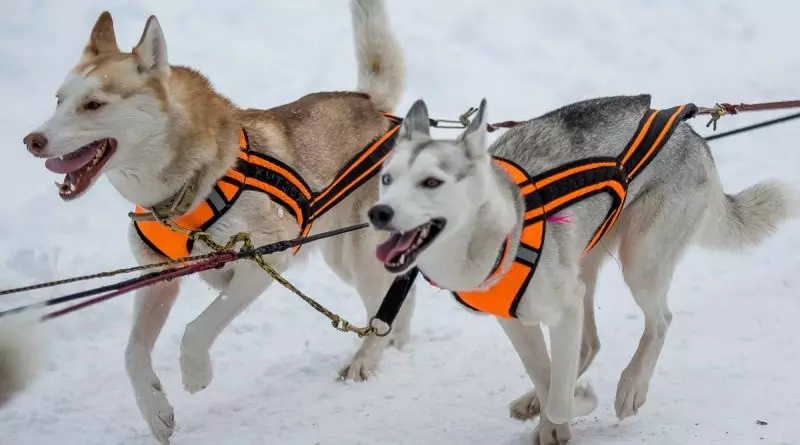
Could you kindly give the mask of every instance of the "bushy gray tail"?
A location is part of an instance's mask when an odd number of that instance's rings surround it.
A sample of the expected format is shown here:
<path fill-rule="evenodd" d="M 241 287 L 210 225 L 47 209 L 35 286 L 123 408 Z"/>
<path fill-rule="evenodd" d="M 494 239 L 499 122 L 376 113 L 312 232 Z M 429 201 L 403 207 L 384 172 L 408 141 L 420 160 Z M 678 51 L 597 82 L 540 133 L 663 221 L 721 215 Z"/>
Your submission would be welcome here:
<path fill-rule="evenodd" d="M 791 217 L 797 216 L 798 205 L 795 192 L 787 185 L 778 181 L 767 181 L 758 183 L 734 195 L 724 193 L 718 178 L 714 173 L 709 198 L 709 206 L 704 227 L 701 236 L 701 242 L 709 247 L 730 250 L 738 250 L 756 246 L 776 231 L 780 223 Z"/>
<path fill-rule="evenodd" d="M 393 112 L 398 104 L 405 86 L 405 72 L 403 54 L 400 46 L 391 32 L 385 5 L 383 0 L 351 0 L 351 8 L 355 46 L 355 51 L 358 68 L 358 91 L 368 94 L 377 108 L 385 112 Z"/>

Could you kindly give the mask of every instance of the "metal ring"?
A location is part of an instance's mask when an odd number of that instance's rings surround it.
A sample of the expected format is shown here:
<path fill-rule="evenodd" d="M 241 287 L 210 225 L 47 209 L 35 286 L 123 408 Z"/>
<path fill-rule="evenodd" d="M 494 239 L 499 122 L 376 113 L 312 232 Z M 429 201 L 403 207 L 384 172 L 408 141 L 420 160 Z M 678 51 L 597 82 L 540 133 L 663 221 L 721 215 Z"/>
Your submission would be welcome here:
<path fill-rule="evenodd" d="M 373 321 L 377 320 L 378 319 L 374 316 L 370 318 L 369 323 L 369 328 L 371 328 L 373 333 L 373 335 L 380 337 L 385 337 L 389 335 L 392 331 L 394 327 L 390 324 L 386 323 L 389 327 L 389 329 L 384 333 L 379 333 L 377 328 L 373 325 Z"/>

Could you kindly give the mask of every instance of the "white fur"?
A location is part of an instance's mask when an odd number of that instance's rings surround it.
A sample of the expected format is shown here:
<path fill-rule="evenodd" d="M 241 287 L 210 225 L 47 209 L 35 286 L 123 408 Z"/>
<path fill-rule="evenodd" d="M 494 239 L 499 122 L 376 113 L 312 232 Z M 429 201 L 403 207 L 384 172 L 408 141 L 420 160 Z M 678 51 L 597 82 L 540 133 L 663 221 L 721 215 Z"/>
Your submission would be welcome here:
<path fill-rule="evenodd" d="M 215 182 L 236 160 L 239 110 L 220 99 L 213 110 L 202 108 L 203 114 L 215 112 L 217 137 L 208 137 L 209 128 L 199 128 L 189 117 L 190 106 L 200 107 L 181 86 L 178 69 L 170 70 L 164 36 L 157 19 L 150 17 L 132 57 L 106 60 L 104 66 L 82 69 L 68 77 L 59 92 L 61 103 L 54 114 L 40 129 L 50 143 L 44 157 L 61 156 L 101 138 L 117 139 L 117 150 L 104 167 L 104 173 L 122 196 L 131 202 L 148 207 L 176 194 L 196 171 L 203 171 L 196 202 L 204 199 Z M 209 350 L 228 325 L 272 284 L 272 279 L 252 262 L 243 261 L 201 274 L 202 279 L 221 294 L 186 327 L 181 343 L 180 363 L 184 388 L 193 393 L 208 387 L 214 375 Z M 168 443 L 175 427 L 174 411 L 152 364 L 152 351 L 180 289 L 180 279 L 138 290 L 135 299 L 134 319 L 125 355 L 126 368 L 140 412 L 157 441 Z M 359 66 L 359 89 L 371 95 L 372 105 L 386 112 L 392 112 L 403 90 L 403 66 L 399 47 L 390 34 L 382 0 L 353 0 L 351 5 Z M 393 277 L 372 259 L 379 236 L 372 232 L 351 233 L 304 247 L 296 257 L 285 251 L 264 259 L 281 274 L 294 262 L 306 258 L 313 247 L 322 246 L 322 255 L 338 276 L 356 288 L 366 307 L 367 319 L 374 314 Z M 254 244 L 261 245 L 297 237 L 297 224 L 263 193 L 244 192 L 229 211 L 207 231 L 220 243 L 239 231 L 249 233 Z M 339 372 L 343 378 L 363 380 L 375 372 L 383 349 L 391 342 L 399 346 L 408 340 L 413 291 L 390 337 L 365 337 L 360 348 Z M 315 223 L 312 233 L 364 222 L 364 211 L 377 195 L 368 183 Z M 91 63 L 94 49 L 113 50 L 116 46 L 109 14 L 99 18 L 81 63 Z M 252 135 L 268 140 L 266 149 L 283 150 L 297 150 L 273 129 L 278 125 L 272 122 L 252 122 Z M 141 241 L 131 226 L 128 236 L 133 254 L 141 265 L 164 260 Z M 101 69 L 139 94 L 123 96 L 102 92 Z M 372 122 L 354 132 L 351 138 L 385 128 L 386 123 L 376 114 Z M 161 82 L 167 97 L 159 97 L 147 82 Z M 91 100 L 101 100 L 105 105 L 95 110 L 85 110 L 82 105 Z M 351 105 L 336 105 L 332 98 L 326 105 L 332 111 L 348 111 Z M 198 242 L 193 253 L 206 253 L 210 250 Z M 314 175 L 317 165 L 304 165 Z M 361 147 L 340 147 L 355 151 Z"/>
<path fill-rule="evenodd" d="M 651 380 L 672 319 L 666 298 L 674 269 L 698 230 L 702 227 L 701 240 L 713 246 L 734 249 L 756 245 L 776 230 L 779 223 L 796 214 L 796 206 L 785 186 L 764 182 L 733 196 L 725 195 L 703 141 L 692 131 L 679 128 L 683 135 L 673 140 L 648 169 L 655 176 L 659 160 L 687 170 L 684 176 L 650 179 L 646 193 L 640 190 L 645 179 L 630 184 L 628 202 L 614 229 L 603 237 L 604 246 L 618 246 L 624 279 L 646 319 L 638 348 L 620 378 L 614 407 L 620 420 L 636 413 L 645 401 Z M 472 124 L 455 140 L 431 140 L 426 106 L 419 100 L 409 110 L 392 157 L 384 164 L 378 205 L 392 210 L 390 218 L 373 218 L 375 227 L 393 232 L 406 232 L 439 217 L 448 220 L 445 228 L 416 258 L 415 265 L 438 286 L 452 290 L 477 289 L 491 271 L 504 238 L 512 238 L 511 259 L 516 252 L 524 207 L 518 187 L 493 165 L 487 150 L 485 137 L 486 109 L 484 100 Z M 608 197 L 595 195 L 568 207 L 574 222 L 548 225 L 537 270 L 517 306 L 516 319 L 499 319 L 536 388 L 514 401 L 509 408 L 513 418 L 528 419 L 540 415 L 534 443 L 558 445 L 570 439 L 568 421 L 593 412 L 598 402 L 591 388 L 576 385 L 579 376 L 586 370 L 599 349 L 593 310 L 594 290 L 603 253 L 595 250 L 582 254 L 587 242 L 608 212 Z M 541 150 L 551 164 L 560 165 L 573 161 L 579 151 L 563 128 L 564 116 L 552 112 L 501 137 L 490 149 L 538 175 L 543 167 L 533 150 Z M 422 187 L 420 183 L 429 176 L 445 181 L 434 189 Z M 551 357 L 548 353 L 541 325 L 549 327 Z M 634 111 L 628 119 L 634 123 L 642 116 Z M 510 260 L 499 266 L 507 272 Z"/>
<path fill-rule="evenodd" d="M 90 100 L 105 100 L 109 98 L 99 90 L 101 83 L 99 79 L 82 75 L 69 74 L 57 91 L 58 102 L 55 110 L 51 117 L 34 131 L 44 134 L 48 141 L 46 149 L 41 155 L 45 157 L 51 157 L 62 156 L 77 150 L 83 146 L 105 137 L 107 133 L 94 124 L 94 120 L 112 116 L 106 113 L 100 114 L 94 112 L 99 110 L 84 110 L 83 105 Z M 113 115 L 112 119 L 117 120 L 117 116 Z"/>
<path fill-rule="evenodd" d="M 461 153 L 443 154 L 435 147 L 422 151 L 412 160 L 414 146 L 421 141 L 430 140 L 427 111 L 422 103 L 417 102 L 405 120 L 392 155 L 384 164 L 381 174 L 386 176 L 392 183 L 380 186 L 380 197 L 378 203 L 402 210 L 395 213 L 392 226 L 395 230 L 408 231 L 425 223 L 436 217 L 445 217 L 448 223 L 436 241 L 437 248 L 428 250 L 417 259 L 417 265 L 435 282 L 448 283 L 451 290 L 474 289 L 485 281 L 484 271 L 490 268 L 496 258 L 481 257 L 476 261 L 464 261 L 460 268 L 436 267 L 442 264 L 448 264 L 454 258 L 473 258 L 468 250 L 486 250 L 499 246 L 507 233 L 513 229 L 515 210 L 513 204 L 508 201 L 488 198 L 502 194 L 501 185 L 492 179 L 492 167 L 490 163 L 471 163 Z M 488 225 L 498 229 L 486 233 L 484 237 L 480 237 L 477 245 L 466 243 L 475 229 L 475 214 L 462 210 L 474 206 L 475 202 L 485 202 L 485 207 L 481 209 L 481 216 L 488 218 Z M 477 157 L 484 156 L 488 159 L 482 137 L 472 137 L 468 132 L 460 141 L 459 148 Z M 429 176 L 443 181 L 442 185 L 432 191 L 420 185 Z M 485 112 L 475 117 L 474 128 L 486 123 Z M 475 170 L 468 176 L 459 180 L 457 176 L 467 168 Z"/>
<path fill-rule="evenodd" d="M 179 187 L 186 179 L 178 177 L 165 179 L 175 183 L 155 192 L 152 185 L 164 179 L 160 174 L 171 159 L 164 151 L 170 131 L 175 132 L 175 128 L 180 128 L 181 118 L 180 109 L 174 109 L 167 113 L 162 109 L 162 104 L 151 95 L 141 94 L 125 99 L 117 95 L 100 90 L 101 80 L 93 75 L 69 74 L 58 91 L 59 103 L 51 117 L 36 130 L 44 135 L 49 142 L 41 157 L 63 156 L 100 139 L 111 138 L 117 140 L 117 149 L 102 168 L 113 186 L 131 203 L 150 205 L 165 199 L 173 193 L 172 189 Z M 83 105 L 91 100 L 99 101 L 106 104 L 95 110 L 84 109 Z M 131 77 L 132 81 L 143 83 L 143 78 Z M 135 67 L 131 64 L 128 70 L 135 73 Z"/>
<path fill-rule="evenodd" d="M 354 39 L 358 69 L 358 90 L 368 94 L 379 109 L 386 112 L 391 112 L 399 101 L 401 92 L 404 90 L 405 74 L 404 60 L 402 50 L 391 31 L 383 0 L 353 0 L 351 4 L 351 9 L 354 33 Z"/>

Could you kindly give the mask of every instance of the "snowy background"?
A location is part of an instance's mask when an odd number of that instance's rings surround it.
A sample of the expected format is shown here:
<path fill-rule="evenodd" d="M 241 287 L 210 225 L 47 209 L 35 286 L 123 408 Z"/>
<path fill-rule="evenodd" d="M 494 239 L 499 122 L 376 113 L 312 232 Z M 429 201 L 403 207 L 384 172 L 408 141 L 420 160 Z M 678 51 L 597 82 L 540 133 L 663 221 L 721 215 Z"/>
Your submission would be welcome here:
<path fill-rule="evenodd" d="M 451 118 L 486 96 L 491 121 L 529 118 L 572 101 L 600 95 L 652 93 L 654 108 L 689 102 L 705 105 L 800 98 L 797 18 L 800 7 L 786 1 L 717 0 L 607 1 L 594 2 L 395 0 L 389 4 L 391 22 L 407 55 L 408 85 L 399 113 L 424 96 L 434 117 Z M 510 420 L 506 404 L 531 386 L 507 339 L 492 318 L 467 315 L 447 295 L 423 286 L 407 350 L 387 350 L 378 375 L 366 384 L 336 382 L 336 371 L 357 347 L 356 338 L 332 331 L 326 321 L 276 285 L 230 326 L 212 350 L 216 377 L 209 389 L 192 396 L 182 391 L 178 366 L 179 341 L 185 326 L 214 296 L 194 278 L 185 287 L 154 353 L 155 365 L 177 414 L 174 445 L 308 444 L 530 444 L 532 425 Z M 157 14 L 166 35 L 171 63 L 191 65 L 207 74 L 219 90 L 243 107 L 272 107 L 317 90 L 354 88 L 355 74 L 347 0 L 243 1 L 1 0 L 0 7 L 0 147 L 4 165 L 0 179 L 4 199 L 0 219 L 0 289 L 133 264 L 124 239 L 128 206 L 103 179 L 82 201 L 62 203 L 42 162 L 28 155 L 20 140 L 53 111 L 55 89 L 78 58 L 96 17 L 104 8 L 112 11 L 121 48 L 133 47 L 149 14 Z M 800 222 L 792 222 L 765 244 L 746 255 L 732 256 L 692 249 L 676 275 L 669 299 L 675 316 L 646 404 L 636 416 L 619 424 L 612 411 L 618 376 L 633 354 L 643 321 L 612 260 L 606 264 L 599 286 L 597 316 L 603 348 L 588 375 L 602 400 L 596 412 L 573 425 L 574 444 L 800 444 L 800 384 L 798 380 L 800 320 Z M 0 445 L 121 445 L 154 443 L 135 405 L 123 366 L 123 351 L 131 319 L 131 298 L 123 298 L 48 324 L 50 353 L 44 372 L 33 387 L 0 414 Z M 716 142 L 711 145 L 727 190 L 736 191 L 767 177 L 782 177 L 798 186 L 800 121 Z M 317 260 L 287 274 L 301 288 L 360 324 L 364 318 L 358 297 Z M 782 113 L 757 113 L 723 119 L 723 131 Z M 43 292 L 2 300 L 0 308 L 56 294 Z M 692 123 L 705 134 L 704 119 Z"/>

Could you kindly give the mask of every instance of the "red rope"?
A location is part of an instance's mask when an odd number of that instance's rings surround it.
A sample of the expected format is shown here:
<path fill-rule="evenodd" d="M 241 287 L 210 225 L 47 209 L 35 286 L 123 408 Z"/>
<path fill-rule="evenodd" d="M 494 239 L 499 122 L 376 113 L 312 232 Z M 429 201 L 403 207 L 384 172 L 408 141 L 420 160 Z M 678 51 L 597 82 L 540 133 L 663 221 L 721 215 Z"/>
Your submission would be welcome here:
<path fill-rule="evenodd" d="M 768 102 L 753 104 L 746 104 L 742 103 L 735 105 L 728 103 L 722 103 L 718 104 L 714 107 L 698 107 L 697 115 L 710 114 L 720 117 L 724 115 L 734 115 L 741 112 L 754 111 L 776 110 L 785 109 L 800 108 L 800 100 Z M 512 128 L 520 125 L 524 122 L 510 120 L 487 125 L 487 132 L 493 132 L 502 128 Z"/>
<path fill-rule="evenodd" d="M 174 269 L 166 270 L 151 277 L 120 288 L 115 290 L 53 312 L 43 316 L 41 321 L 47 321 L 102 302 L 126 293 L 160 282 L 212 269 L 222 264 L 235 260 L 238 256 L 234 253 L 227 253 L 227 252 L 206 260 L 190 265 Z"/>
<path fill-rule="evenodd" d="M 493 124 L 487 124 L 487 132 L 493 132 L 501 128 L 512 128 L 516 126 L 520 125 L 524 122 L 516 121 L 512 121 L 511 120 L 507 121 L 500 122 Z"/>

